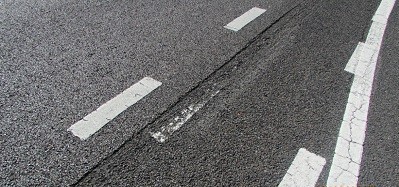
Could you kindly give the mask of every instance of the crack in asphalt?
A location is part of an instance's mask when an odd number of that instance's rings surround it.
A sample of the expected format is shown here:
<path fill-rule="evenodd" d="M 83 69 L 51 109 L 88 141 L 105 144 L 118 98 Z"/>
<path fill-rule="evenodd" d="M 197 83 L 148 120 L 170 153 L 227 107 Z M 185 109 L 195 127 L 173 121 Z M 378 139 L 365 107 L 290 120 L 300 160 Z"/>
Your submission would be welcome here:
<path fill-rule="evenodd" d="M 229 79 L 231 79 L 230 74 L 238 69 L 243 61 L 239 59 L 253 54 L 253 52 L 257 52 L 262 46 L 266 45 L 273 46 L 279 44 L 278 39 L 280 37 L 284 37 L 283 32 L 288 29 L 285 26 L 289 24 L 297 24 L 296 20 L 300 20 L 313 12 L 313 6 L 306 5 L 302 1 L 291 8 L 252 39 L 240 50 L 222 65 L 216 69 L 204 79 L 202 80 L 184 94 L 178 98 L 176 102 L 171 104 L 168 108 L 161 112 L 149 123 L 137 132 L 136 135 L 131 137 L 120 146 L 102 159 L 95 165 L 86 172 L 70 186 L 76 186 L 80 183 L 105 161 L 109 159 L 129 143 L 133 141 L 143 142 L 145 141 L 149 141 L 150 136 L 146 137 L 144 132 L 148 130 L 149 126 L 155 126 L 165 121 L 165 118 L 172 116 L 189 101 L 193 95 L 200 93 L 205 89 L 216 87 L 221 90 L 228 85 Z M 145 143 L 138 143 L 135 149 L 136 150 L 145 146 Z M 257 42 L 263 42 L 261 46 L 257 46 Z M 215 84 L 218 82 L 225 83 L 223 84 Z M 143 140 L 137 140 L 140 136 Z M 269 41 L 269 40 L 275 41 L 273 43 Z M 246 52 L 252 50 L 252 52 Z"/>

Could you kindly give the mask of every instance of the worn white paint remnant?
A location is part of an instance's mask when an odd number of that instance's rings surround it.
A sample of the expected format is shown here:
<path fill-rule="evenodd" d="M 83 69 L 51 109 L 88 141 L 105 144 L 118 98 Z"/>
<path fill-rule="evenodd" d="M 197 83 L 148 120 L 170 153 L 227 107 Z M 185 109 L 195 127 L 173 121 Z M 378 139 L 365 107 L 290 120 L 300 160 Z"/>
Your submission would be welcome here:
<path fill-rule="evenodd" d="M 204 106 L 215 96 L 219 93 L 219 89 L 218 91 L 213 92 L 210 96 L 194 104 L 189 105 L 189 106 L 181 111 L 179 115 L 175 116 L 168 125 L 162 126 L 160 131 L 156 132 L 150 132 L 150 135 L 157 141 L 161 143 L 165 142 L 173 133 L 181 128 L 190 118 Z"/>

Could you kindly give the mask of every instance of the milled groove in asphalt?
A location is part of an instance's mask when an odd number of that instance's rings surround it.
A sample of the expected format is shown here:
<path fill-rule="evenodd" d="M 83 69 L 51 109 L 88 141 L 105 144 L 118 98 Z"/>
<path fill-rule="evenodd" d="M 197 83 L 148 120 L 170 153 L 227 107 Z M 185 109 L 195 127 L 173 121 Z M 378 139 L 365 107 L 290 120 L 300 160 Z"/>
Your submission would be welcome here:
<path fill-rule="evenodd" d="M 382 0 L 373 18 L 373 22 L 365 43 L 359 43 L 349 62 L 345 69 L 355 75 L 353 83 L 350 91 L 347 105 L 340 129 L 333 160 L 328 179 L 327 186 L 357 185 L 363 151 L 363 145 L 365 138 L 370 100 L 376 67 L 381 46 L 388 19 L 396 0 Z"/>
<path fill-rule="evenodd" d="M 225 28 L 234 31 L 238 31 L 246 25 L 258 17 L 266 11 L 267 10 L 255 7 L 248 11 L 232 21 L 225 26 L 223 27 Z"/>
<path fill-rule="evenodd" d="M 307 7 L 302 4 L 299 4 L 291 9 L 253 39 L 239 52 L 227 62 L 200 83 L 193 89 L 191 90 L 163 115 L 155 120 L 152 124 L 149 125 L 149 134 L 153 134 L 150 132 L 156 132 L 166 124 L 171 123 L 170 119 L 175 116 L 179 116 L 183 110 L 187 108 L 194 103 L 200 103 L 208 98 L 213 94 L 224 89 L 225 87 L 235 83 L 237 79 L 240 79 L 240 71 L 244 71 L 246 67 L 240 67 L 244 65 L 248 66 L 250 64 L 242 64 L 243 61 L 257 52 L 260 48 L 258 39 L 262 38 L 267 38 L 271 42 L 264 42 L 270 44 L 272 49 L 273 44 L 276 44 L 285 31 L 279 29 L 292 22 L 294 18 L 297 19 L 303 17 L 311 13 L 305 13 L 304 9 Z"/>
<path fill-rule="evenodd" d="M 184 95 L 179 98 L 177 102 L 172 105 L 166 110 L 160 114 L 150 123 L 146 127 L 141 129 L 138 133 L 127 140 L 117 149 L 112 152 L 99 162 L 75 182 L 71 186 L 76 186 L 83 181 L 87 176 L 104 162 L 110 159 L 115 154 L 125 147 L 127 144 L 134 145 L 134 150 L 140 149 L 142 147 L 146 146 L 146 143 L 154 141 L 148 132 L 153 132 L 160 128 L 172 116 L 177 115 L 180 111 L 196 101 L 200 101 L 204 96 L 215 90 L 223 90 L 223 88 L 234 83 L 236 78 L 240 80 L 239 71 L 245 71 L 245 67 L 250 66 L 241 62 L 250 57 L 266 44 L 272 46 L 277 45 L 281 37 L 285 37 L 290 30 L 288 25 L 293 26 L 300 20 L 311 14 L 314 7 L 309 3 L 304 3 L 302 2 L 289 10 L 278 19 L 251 40 L 238 52 L 227 61 L 199 83 Z M 266 38 L 260 41 L 258 41 L 262 38 Z"/>
<path fill-rule="evenodd" d="M 102 105 L 96 110 L 86 116 L 81 120 L 72 125 L 68 130 L 72 132 L 76 136 L 80 138 L 81 140 L 85 140 L 95 133 L 117 116 L 125 110 L 143 98 L 157 88 L 162 85 L 162 83 L 153 79 L 150 77 L 145 77 L 137 83 L 133 85 L 109 101 Z"/>
<path fill-rule="evenodd" d="M 282 181 L 279 185 L 279 187 L 303 186 L 315 186 L 321 172 L 323 168 L 327 161 L 322 157 L 310 152 L 303 148 L 301 148 L 298 152 L 294 160 L 288 170 Z"/>

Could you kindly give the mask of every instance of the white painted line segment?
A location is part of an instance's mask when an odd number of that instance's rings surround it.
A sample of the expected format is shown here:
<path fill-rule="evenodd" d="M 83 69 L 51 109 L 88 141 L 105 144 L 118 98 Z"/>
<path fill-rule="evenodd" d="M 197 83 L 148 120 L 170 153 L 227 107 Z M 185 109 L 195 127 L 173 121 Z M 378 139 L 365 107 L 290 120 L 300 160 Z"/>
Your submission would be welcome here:
<path fill-rule="evenodd" d="M 298 152 L 295 158 L 283 179 L 279 185 L 279 187 L 291 187 L 295 186 L 302 187 L 306 187 L 315 186 L 321 172 L 326 162 L 324 158 L 310 152 L 303 148 L 301 148 Z"/>
<path fill-rule="evenodd" d="M 382 0 L 380 5 L 373 18 L 373 21 L 365 43 L 360 43 L 353 54 L 346 67 L 345 70 L 354 74 L 354 80 L 350 91 L 347 105 L 340 129 L 333 160 L 330 170 L 327 182 L 327 186 L 355 186 L 357 185 L 360 168 L 367 125 L 367 119 L 375 71 L 378 58 L 387 22 L 396 0 Z"/>
<path fill-rule="evenodd" d="M 164 143 L 173 133 L 181 128 L 190 118 L 204 106 L 215 96 L 219 93 L 219 89 L 218 91 L 213 92 L 209 97 L 197 103 L 193 104 L 192 104 L 188 107 L 180 112 L 180 115 L 174 117 L 168 125 L 161 127 L 161 130 L 157 132 L 153 133 L 154 132 L 150 132 L 150 135 L 157 141 L 161 143 Z"/>
<path fill-rule="evenodd" d="M 375 67 L 375 65 L 378 59 L 378 56 L 379 50 L 376 50 L 376 47 L 368 44 L 362 43 L 360 42 L 345 68 L 345 71 L 347 71 L 361 77 L 369 76 L 374 71 L 373 67 Z"/>
<path fill-rule="evenodd" d="M 372 19 L 374 22 L 378 22 L 384 24 L 386 24 L 388 20 L 390 14 L 394 6 L 395 2 L 395 0 L 389 0 L 387 1 L 382 1 L 380 5 Z"/>
<path fill-rule="evenodd" d="M 137 83 L 133 85 L 109 101 L 102 105 L 96 110 L 89 114 L 81 120 L 72 125 L 68 130 L 72 132 L 76 136 L 80 138 L 81 140 L 85 140 L 95 133 L 110 121 L 122 112 L 143 98 L 162 84 L 162 83 L 153 79 L 149 77 L 145 77 Z"/>
<path fill-rule="evenodd" d="M 360 42 L 357 46 L 350 59 L 347 64 L 345 68 L 345 71 L 349 72 L 354 74 L 357 66 L 358 65 L 358 61 L 360 56 L 360 52 L 361 53 L 363 49 L 363 44 L 365 44 Z"/>
<path fill-rule="evenodd" d="M 225 26 L 223 27 L 234 31 L 238 31 L 246 25 L 258 17 L 266 11 L 267 10 L 255 7 L 254 7 L 242 15 L 235 19 Z"/>

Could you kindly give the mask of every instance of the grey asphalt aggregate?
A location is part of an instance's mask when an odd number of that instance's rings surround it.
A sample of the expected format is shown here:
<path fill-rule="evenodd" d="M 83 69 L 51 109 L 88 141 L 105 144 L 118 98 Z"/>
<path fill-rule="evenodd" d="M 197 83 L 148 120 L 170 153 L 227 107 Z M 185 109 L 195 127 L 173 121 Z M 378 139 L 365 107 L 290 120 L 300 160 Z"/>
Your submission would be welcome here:
<path fill-rule="evenodd" d="M 327 162 L 316 185 L 325 186 L 337 138 L 353 78 L 353 74 L 343 71 L 358 42 L 364 41 L 379 0 L 327 1 L 316 0 L 240 1 L 236 0 L 204 1 L 146 1 L 110 0 L 66 1 L 57 0 L 43 1 L 4 0 L 0 5 L 0 186 L 260 186 L 278 186 L 299 149 L 304 148 L 325 158 Z M 398 182 L 398 95 L 397 64 L 398 58 L 398 6 L 395 5 L 386 33 L 378 64 L 371 104 L 362 165 L 358 185 L 395 186 Z M 87 140 L 83 141 L 66 131 L 70 126 L 145 76 L 149 76 L 163 83 L 161 87 L 125 111 Z M 148 134 L 167 124 L 167 120 L 190 104 L 204 98 L 212 89 L 220 89 L 219 93 L 164 143 L 157 142 Z M 222 27 L 254 6 L 267 9 L 265 13 L 237 33 Z"/>
<path fill-rule="evenodd" d="M 0 47 L 0 68 L 1 82 L 0 99 L 1 169 L 0 176 L 1 186 L 49 185 L 54 186 L 71 184 L 159 115 L 166 110 L 188 91 L 243 48 L 248 41 L 298 2 L 292 1 L 269 2 L 252 0 L 244 3 L 240 1 L 131 1 L 124 0 L 114 1 L 39 1 L 8 0 L 0 2 Z M 73 124 L 145 76 L 150 76 L 164 83 L 162 87 L 126 111 L 87 141 L 82 142 L 66 130 Z M 234 33 L 223 28 L 224 25 L 254 6 L 263 7 L 269 9 L 265 17 L 253 23 L 242 32 Z"/>
<path fill-rule="evenodd" d="M 240 62 L 228 78 L 229 85 L 222 88 L 220 93 L 203 109 L 198 112 L 186 125 L 163 144 L 157 142 L 149 136 L 148 132 L 159 129 L 158 123 L 141 132 L 79 181 L 76 186 L 239 186 L 278 186 L 299 149 L 303 147 L 325 158 L 327 163 L 317 184 L 319 186 L 325 186 L 334 153 L 337 138 L 353 78 L 351 74 L 343 71 L 358 42 L 364 41 L 371 19 L 379 2 L 375 1 L 361 1 L 349 3 L 345 1 L 334 2 L 320 2 L 299 11 L 310 11 L 305 14 L 298 13 L 279 30 L 262 34 L 244 54 L 244 60 L 239 57 L 235 60 Z M 387 142 L 378 143 L 371 140 L 370 146 L 365 146 L 365 156 L 369 152 L 375 152 L 369 156 L 379 157 L 380 162 L 372 160 L 370 167 L 366 164 L 362 167 L 371 169 L 360 176 L 359 186 L 394 186 L 399 179 L 396 174 L 397 166 L 395 159 L 384 157 L 379 150 L 386 144 L 390 145 L 386 152 L 395 158 L 393 148 L 398 146 L 395 138 L 397 134 L 393 125 L 397 117 L 391 117 L 392 122 L 387 130 L 394 129 L 389 133 L 378 131 L 383 136 L 388 135 Z M 391 79 L 395 71 L 394 67 L 387 76 Z M 396 99 L 395 89 L 387 88 Z M 382 175 L 368 173 L 385 170 Z M 392 114 L 398 114 L 392 102 Z M 397 58 L 397 53 L 390 49 L 392 56 Z M 211 83 L 218 83 L 217 79 L 210 78 Z M 384 96 L 381 100 L 388 102 Z M 190 104 L 190 100 L 182 103 Z M 392 39 L 396 44 L 398 39 Z M 375 113 L 370 116 L 379 115 Z"/>

